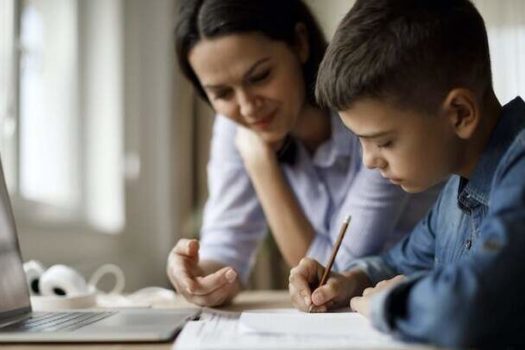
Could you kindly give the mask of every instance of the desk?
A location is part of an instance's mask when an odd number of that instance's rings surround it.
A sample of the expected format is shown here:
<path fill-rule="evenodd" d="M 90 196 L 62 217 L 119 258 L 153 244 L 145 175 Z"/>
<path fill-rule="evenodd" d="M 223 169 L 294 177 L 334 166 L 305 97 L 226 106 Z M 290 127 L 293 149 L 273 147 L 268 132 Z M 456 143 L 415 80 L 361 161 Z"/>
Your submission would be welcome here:
<path fill-rule="evenodd" d="M 239 294 L 232 304 L 220 309 L 235 311 L 240 311 L 248 309 L 271 308 L 288 308 L 292 307 L 289 297 L 288 291 L 247 291 Z M 25 344 L 13 345 L 0 345 L 1 348 L 7 350 L 48 350 L 89 349 L 126 350 L 134 349 L 149 350 L 167 350 L 172 348 L 172 343 L 163 343 L 147 344 L 143 343 L 141 344 L 61 344 L 39 345 L 29 345 Z M 196 307 L 179 297 L 175 303 L 166 305 L 160 305 L 157 307 L 168 308 Z"/>

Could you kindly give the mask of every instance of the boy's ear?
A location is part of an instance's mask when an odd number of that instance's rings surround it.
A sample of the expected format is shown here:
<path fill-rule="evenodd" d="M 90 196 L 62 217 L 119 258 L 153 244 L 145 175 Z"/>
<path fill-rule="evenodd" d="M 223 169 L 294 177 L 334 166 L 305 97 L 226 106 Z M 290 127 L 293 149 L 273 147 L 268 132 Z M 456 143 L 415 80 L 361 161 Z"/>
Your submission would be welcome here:
<path fill-rule="evenodd" d="M 468 89 L 460 88 L 452 89 L 445 99 L 442 106 L 445 114 L 457 136 L 462 139 L 470 139 L 479 124 L 480 112 L 477 100 L 475 94 Z"/>
<path fill-rule="evenodd" d="M 310 50 L 308 34 L 306 26 L 302 23 L 297 23 L 295 27 L 295 49 L 302 64 L 306 63 L 309 57 Z"/>

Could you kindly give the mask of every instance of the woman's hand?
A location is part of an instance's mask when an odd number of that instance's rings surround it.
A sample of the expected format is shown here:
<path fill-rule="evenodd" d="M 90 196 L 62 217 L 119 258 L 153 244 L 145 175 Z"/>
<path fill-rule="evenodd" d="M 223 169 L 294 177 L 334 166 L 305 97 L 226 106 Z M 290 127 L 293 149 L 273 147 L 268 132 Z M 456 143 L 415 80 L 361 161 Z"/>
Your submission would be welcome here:
<path fill-rule="evenodd" d="M 392 288 L 402 282 L 406 279 L 404 275 L 398 275 L 391 279 L 378 282 L 375 287 L 367 288 L 364 290 L 362 296 L 351 298 L 350 305 L 353 310 L 361 314 L 366 317 L 370 317 L 370 303 L 373 296 L 382 291 L 388 289 Z"/>
<path fill-rule="evenodd" d="M 289 281 L 289 290 L 293 305 L 297 308 L 303 311 L 309 311 L 311 305 L 314 312 L 325 312 L 330 309 L 341 307 L 349 305 L 349 300 L 354 296 L 360 294 L 363 289 L 370 285 L 368 278 L 362 271 L 353 271 L 342 274 L 332 272 L 325 285 L 317 287 L 326 268 L 313 259 L 307 258 L 303 258 L 298 265 L 291 270 Z"/>
<path fill-rule="evenodd" d="M 277 162 L 276 151 L 282 142 L 275 144 L 271 144 L 264 141 L 257 133 L 250 129 L 239 125 L 237 128 L 235 143 L 238 150 L 248 170 L 254 170 L 263 169 L 270 162 Z"/>
<path fill-rule="evenodd" d="M 224 304 L 230 301 L 240 290 L 240 283 L 238 273 L 231 267 L 216 267 L 214 272 L 208 273 L 199 265 L 199 242 L 196 240 L 180 239 L 171 252 L 168 258 L 167 269 L 167 274 L 174 288 L 189 301 L 200 306 L 216 306 Z"/>

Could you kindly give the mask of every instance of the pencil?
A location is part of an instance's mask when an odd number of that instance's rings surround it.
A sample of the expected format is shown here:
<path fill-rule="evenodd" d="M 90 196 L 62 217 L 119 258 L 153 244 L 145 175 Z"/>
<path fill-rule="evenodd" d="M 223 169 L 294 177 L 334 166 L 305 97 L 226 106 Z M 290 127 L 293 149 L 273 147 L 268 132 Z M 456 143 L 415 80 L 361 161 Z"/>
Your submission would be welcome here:
<path fill-rule="evenodd" d="M 328 277 L 330 273 L 335 260 L 337 254 L 341 244 L 351 220 L 351 216 L 349 214 L 344 221 L 340 230 L 338 237 L 327 266 L 324 272 L 320 282 L 318 288 L 324 285 L 327 281 Z M 314 306 L 312 303 L 308 309 L 308 313 L 312 313 L 311 312 Z"/>

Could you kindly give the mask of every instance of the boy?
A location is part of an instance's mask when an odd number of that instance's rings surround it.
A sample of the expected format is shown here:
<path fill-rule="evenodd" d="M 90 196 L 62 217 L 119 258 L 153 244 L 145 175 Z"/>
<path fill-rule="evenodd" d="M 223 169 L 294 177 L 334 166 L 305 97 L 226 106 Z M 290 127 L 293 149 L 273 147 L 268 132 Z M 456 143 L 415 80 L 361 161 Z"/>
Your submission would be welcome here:
<path fill-rule="evenodd" d="M 375 327 L 405 339 L 449 346 L 479 346 L 525 343 L 525 146 L 525 103 L 519 97 L 502 107 L 493 93 L 487 37 L 482 17 L 468 0 L 358 0 L 339 26 L 320 68 L 316 93 L 321 104 L 338 110 L 345 125 L 360 137 L 365 165 L 379 170 L 382 175 L 409 192 L 419 192 L 451 176 L 434 207 L 409 236 L 384 255 L 357 260 L 342 274 L 333 273 L 327 284 L 312 292 L 309 286 L 317 284 L 324 268 L 314 260 L 304 259 L 290 273 L 290 293 L 295 306 L 306 311 L 312 303 L 316 311 L 349 304 L 356 311 L 370 318 Z"/>

